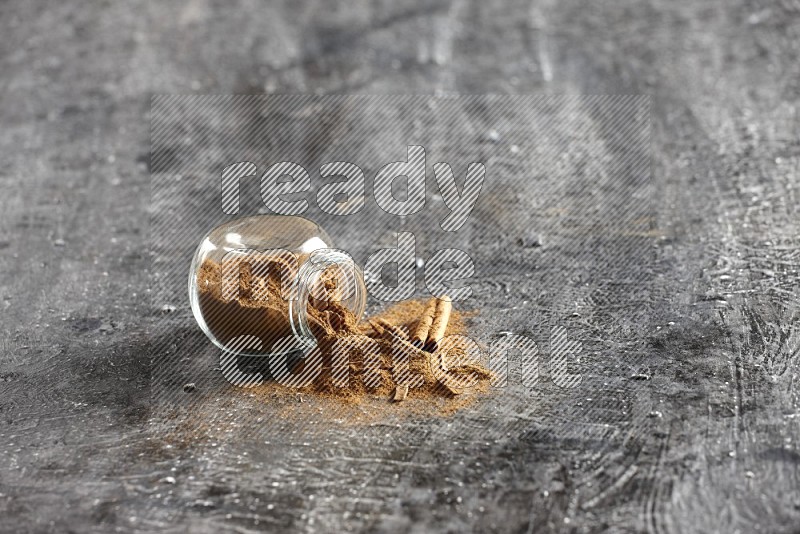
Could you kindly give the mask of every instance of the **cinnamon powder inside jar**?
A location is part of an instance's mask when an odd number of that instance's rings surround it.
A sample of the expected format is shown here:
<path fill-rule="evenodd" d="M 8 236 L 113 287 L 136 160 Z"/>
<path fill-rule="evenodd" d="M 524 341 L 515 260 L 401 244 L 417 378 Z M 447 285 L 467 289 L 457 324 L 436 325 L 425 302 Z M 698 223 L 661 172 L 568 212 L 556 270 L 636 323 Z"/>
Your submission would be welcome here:
<path fill-rule="evenodd" d="M 206 260 L 201 264 L 197 277 L 199 305 L 208 328 L 222 344 L 227 344 L 239 336 L 249 335 L 257 337 L 261 340 L 263 354 L 267 353 L 274 343 L 293 334 L 288 317 L 288 302 L 281 297 L 281 285 L 278 275 L 272 275 L 275 269 L 267 270 L 268 265 L 252 262 L 242 262 L 239 268 L 238 287 L 233 299 L 226 299 L 223 294 L 222 271 L 224 265 L 212 260 Z M 269 272 L 270 276 L 258 276 L 254 273 Z"/>

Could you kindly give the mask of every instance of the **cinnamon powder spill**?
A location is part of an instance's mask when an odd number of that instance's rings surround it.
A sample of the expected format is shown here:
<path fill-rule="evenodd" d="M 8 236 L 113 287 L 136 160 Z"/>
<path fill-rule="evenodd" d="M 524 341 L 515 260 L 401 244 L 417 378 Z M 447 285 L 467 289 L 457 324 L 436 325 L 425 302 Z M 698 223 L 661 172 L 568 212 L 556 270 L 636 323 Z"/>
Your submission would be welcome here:
<path fill-rule="evenodd" d="M 309 385 L 298 388 L 288 388 L 270 380 L 247 390 L 238 388 L 235 396 L 281 406 L 280 414 L 288 418 L 307 418 L 314 412 L 326 411 L 330 415 L 351 422 L 373 423 L 400 413 L 422 415 L 449 415 L 471 404 L 489 390 L 492 373 L 470 354 L 467 342 L 456 339 L 447 349 L 431 354 L 410 344 L 410 336 L 425 313 L 426 300 L 408 300 L 392 305 L 367 321 L 361 321 L 347 308 L 336 302 L 320 301 L 309 298 L 308 322 L 318 344 L 321 370 Z M 256 265 L 242 266 L 236 298 L 225 302 L 222 297 L 220 264 L 207 259 L 201 266 L 198 278 L 199 302 L 209 330 L 223 343 L 243 334 L 257 335 L 268 348 L 275 340 L 291 335 L 287 304 L 280 296 L 280 284 L 277 277 L 257 275 L 268 270 Z M 465 315 L 454 308 L 444 335 L 467 335 Z M 397 386 L 410 385 L 407 397 L 401 402 L 392 402 Z M 297 376 L 309 362 L 300 359 L 292 370 Z M 324 288 L 335 293 L 336 287 L 323 277 Z M 346 362 L 348 373 L 342 373 L 342 361 Z"/>

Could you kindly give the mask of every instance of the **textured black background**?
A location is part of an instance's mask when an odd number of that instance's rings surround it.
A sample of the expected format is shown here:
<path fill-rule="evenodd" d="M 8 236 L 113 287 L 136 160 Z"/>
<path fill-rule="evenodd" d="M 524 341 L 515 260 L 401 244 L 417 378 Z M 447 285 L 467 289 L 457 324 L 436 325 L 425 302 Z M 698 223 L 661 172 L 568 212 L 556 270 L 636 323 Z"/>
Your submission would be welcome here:
<path fill-rule="evenodd" d="M 0 363 L 0 525 L 3 531 L 219 530 L 508 531 L 793 532 L 800 519 L 798 397 L 797 209 L 800 6 L 796 0 L 745 2 L 470 2 L 189 2 L 177 4 L 7 2 L 0 6 L 1 125 L 0 276 L 2 348 Z M 651 98 L 652 218 L 647 225 L 645 262 L 638 240 L 625 278 L 619 269 L 599 272 L 579 297 L 575 325 L 589 333 L 614 317 L 626 342 L 615 346 L 615 336 L 597 335 L 584 359 L 582 387 L 562 392 L 545 383 L 535 396 L 511 388 L 449 419 L 398 419 L 385 426 L 352 427 L 335 421 L 273 422 L 273 440 L 243 426 L 263 404 L 219 401 L 227 390 L 208 382 L 190 397 L 179 387 L 214 364 L 195 357 L 208 345 L 181 304 L 152 296 L 151 218 L 160 216 L 150 197 L 150 110 L 152 93 L 607 93 L 650 94 Z M 490 234 L 469 237 L 470 253 L 486 265 L 497 258 L 498 271 L 481 270 L 474 306 L 493 310 L 475 319 L 476 332 L 536 330 L 538 312 L 518 308 L 547 289 L 548 270 L 579 268 L 556 245 L 524 250 L 514 244 L 524 228 L 506 224 L 508 206 L 537 213 L 535 190 L 522 188 L 480 203 L 479 221 L 496 222 Z M 174 443 L 163 438 L 170 424 L 158 393 L 172 386 L 181 393 L 169 398 L 194 416 L 207 414 L 213 439 Z M 152 355 L 186 361 L 185 376 L 163 377 Z M 375 246 L 376 236 L 348 246 L 364 252 Z M 157 336 L 168 324 L 180 343 Z M 630 302 L 647 313 L 627 314 Z"/>

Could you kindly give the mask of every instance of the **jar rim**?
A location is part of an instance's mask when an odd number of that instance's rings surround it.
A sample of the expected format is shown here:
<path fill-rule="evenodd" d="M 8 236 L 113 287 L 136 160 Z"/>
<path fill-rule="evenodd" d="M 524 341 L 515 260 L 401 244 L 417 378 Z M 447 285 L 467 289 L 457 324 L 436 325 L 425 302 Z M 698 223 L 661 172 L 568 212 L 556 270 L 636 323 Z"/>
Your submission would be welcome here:
<path fill-rule="evenodd" d="M 366 308 L 366 289 L 363 283 L 363 272 L 347 251 L 331 248 L 325 248 L 313 251 L 308 259 L 301 265 L 295 280 L 296 288 L 295 299 L 289 301 L 289 321 L 293 332 L 298 341 L 307 349 L 317 345 L 316 338 L 311 329 L 308 319 L 308 307 L 312 289 L 324 271 L 330 267 L 337 265 L 347 265 L 353 269 L 354 278 L 352 299 L 355 305 L 351 310 L 360 319 Z"/>

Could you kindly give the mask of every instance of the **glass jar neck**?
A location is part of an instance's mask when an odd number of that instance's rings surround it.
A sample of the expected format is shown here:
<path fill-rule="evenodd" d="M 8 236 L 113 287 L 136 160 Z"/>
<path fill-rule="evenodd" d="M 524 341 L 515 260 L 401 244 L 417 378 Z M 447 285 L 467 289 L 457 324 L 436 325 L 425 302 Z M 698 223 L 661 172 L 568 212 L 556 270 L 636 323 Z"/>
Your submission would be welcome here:
<path fill-rule="evenodd" d="M 345 297 L 339 303 L 350 310 L 359 320 L 364 313 L 366 306 L 367 294 L 363 279 L 363 273 L 351 256 L 342 250 L 334 249 L 321 249 L 312 253 L 307 260 L 300 265 L 296 280 L 296 292 L 295 299 L 289 301 L 289 319 L 292 330 L 299 343 L 305 348 L 316 346 L 316 339 L 311 329 L 309 321 L 309 308 L 312 295 L 315 287 L 319 287 L 323 273 L 330 268 L 338 266 L 348 273 L 348 290 Z"/>

